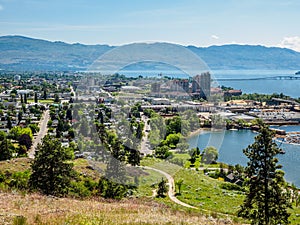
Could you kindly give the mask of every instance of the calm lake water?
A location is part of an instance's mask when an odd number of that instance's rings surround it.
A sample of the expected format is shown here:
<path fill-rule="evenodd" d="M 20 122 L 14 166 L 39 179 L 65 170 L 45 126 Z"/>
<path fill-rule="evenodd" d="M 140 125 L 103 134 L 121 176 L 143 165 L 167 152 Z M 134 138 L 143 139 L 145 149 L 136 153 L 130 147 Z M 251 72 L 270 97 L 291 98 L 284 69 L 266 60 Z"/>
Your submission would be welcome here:
<path fill-rule="evenodd" d="M 245 93 L 260 93 L 265 94 L 282 93 L 289 96 L 297 98 L 300 97 L 300 93 L 299 89 L 300 85 L 300 79 L 296 80 L 248 80 L 246 79 L 253 78 L 258 78 L 280 76 L 294 76 L 296 70 L 216 70 L 211 72 L 216 79 L 219 85 L 222 85 L 234 88 L 235 89 L 241 89 Z M 245 80 L 233 81 L 221 81 L 217 79 L 229 79 L 231 78 L 241 78 L 245 79 Z"/>
<path fill-rule="evenodd" d="M 198 147 L 203 150 L 206 146 L 213 146 L 219 149 L 219 157 L 218 161 L 233 165 L 240 164 L 246 166 L 248 159 L 243 153 L 243 149 L 254 142 L 254 137 L 258 134 L 248 130 L 232 131 L 228 130 L 223 132 L 205 132 L 199 135 L 194 136 L 190 138 L 189 143 L 191 148 L 199 146 Z M 284 144 L 277 142 L 278 146 L 284 150 L 286 154 L 277 156 L 279 157 L 279 163 L 284 167 L 282 168 L 285 172 L 285 178 L 288 182 L 293 183 L 299 187 L 300 187 L 300 178 L 299 174 L 300 170 L 300 145 Z M 300 131 L 300 126 L 281 126 L 280 129 L 283 129 L 289 132 L 294 131 Z"/>

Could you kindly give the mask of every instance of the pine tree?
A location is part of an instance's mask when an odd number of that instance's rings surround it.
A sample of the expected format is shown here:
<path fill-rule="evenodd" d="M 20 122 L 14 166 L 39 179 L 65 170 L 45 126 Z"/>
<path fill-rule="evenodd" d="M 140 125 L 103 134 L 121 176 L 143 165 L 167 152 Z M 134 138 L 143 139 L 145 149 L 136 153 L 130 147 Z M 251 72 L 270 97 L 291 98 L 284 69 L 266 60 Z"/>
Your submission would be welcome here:
<path fill-rule="evenodd" d="M 136 166 L 140 165 L 140 161 L 141 157 L 140 156 L 140 152 L 138 150 L 132 149 L 130 149 L 132 148 L 128 149 L 129 153 L 128 155 L 127 162 L 133 166 Z"/>
<path fill-rule="evenodd" d="M 29 184 L 31 188 L 39 191 L 47 195 L 52 195 L 59 196 L 63 195 L 67 193 L 73 171 L 73 164 L 66 161 L 73 159 L 73 153 L 69 149 L 63 148 L 58 140 L 54 139 L 48 135 L 44 137 L 42 144 L 38 146 L 34 161 L 31 166 L 32 172 L 29 180 Z"/>
<path fill-rule="evenodd" d="M 7 128 L 10 129 L 12 128 L 12 124 L 10 116 L 8 116 L 7 119 Z"/>
<path fill-rule="evenodd" d="M 238 213 L 238 215 L 247 219 L 251 220 L 252 224 L 264 225 L 283 224 L 288 224 L 289 213 L 287 212 L 287 208 L 291 207 L 285 182 L 283 177 L 284 173 L 280 170 L 281 166 L 277 164 L 278 160 L 275 156 L 282 153 L 282 151 L 272 139 L 274 134 L 267 126 L 261 123 L 260 126 L 259 135 L 255 138 L 255 142 L 242 151 L 249 159 L 245 172 L 247 178 L 245 183 L 248 189 L 246 197 L 242 206 Z"/>
<path fill-rule="evenodd" d="M 24 94 L 24 103 L 27 104 L 27 94 Z"/>
<path fill-rule="evenodd" d="M 157 193 L 157 197 L 165 197 L 165 193 L 168 191 L 166 183 L 166 181 L 162 178 L 161 182 L 159 182 L 158 187 Z"/>
<path fill-rule="evenodd" d="M 38 99 L 37 92 L 35 92 L 34 95 L 34 102 L 37 103 L 38 103 Z"/>
<path fill-rule="evenodd" d="M 0 161 L 3 160 L 7 160 L 12 158 L 13 151 L 12 149 L 12 145 L 8 139 L 7 138 L 5 133 L 1 131 L 0 134 Z"/>

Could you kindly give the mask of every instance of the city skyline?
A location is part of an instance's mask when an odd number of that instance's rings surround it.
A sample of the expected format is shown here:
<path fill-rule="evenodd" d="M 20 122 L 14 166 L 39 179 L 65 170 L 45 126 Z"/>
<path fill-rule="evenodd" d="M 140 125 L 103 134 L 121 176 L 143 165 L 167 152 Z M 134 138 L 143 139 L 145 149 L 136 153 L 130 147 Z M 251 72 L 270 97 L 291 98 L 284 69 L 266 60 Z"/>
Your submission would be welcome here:
<path fill-rule="evenodd" d="M 300 2 L 295 0 L 283 1 L 277 0 L 255 1 L 246 1 L 228 0 L 224 1 L 192 0 L 182 2 L 178 0 L 172 1 L 168 0 L 164 1 L 123 1 L 117 0 L 108 2 L 91 0 L 89 1 L 75 0 L 71 3 L 55 0 L 50 2 L 31 0 L 0 0 L 0 35 L 21 35 L 53 41 L 59 40 L 69 43 L 98 44 L 121 45 L 136 42 L 168 42 L 186 45 L 204 46 L 230 44 L 245 44 L 284 47 L 300 51 L 300 35 L 296 28 Z"/>

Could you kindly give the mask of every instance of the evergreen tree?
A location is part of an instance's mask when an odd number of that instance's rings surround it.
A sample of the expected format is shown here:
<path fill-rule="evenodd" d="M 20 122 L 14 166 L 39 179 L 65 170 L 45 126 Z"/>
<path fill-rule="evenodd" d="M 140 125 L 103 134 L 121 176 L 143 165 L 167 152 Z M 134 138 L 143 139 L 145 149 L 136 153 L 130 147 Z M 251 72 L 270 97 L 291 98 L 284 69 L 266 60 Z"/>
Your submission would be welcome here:
<path fill-rule="evenodd" d="M 66 119 L 68 120 L 72 120 L 72 111 L 69 107 L 69 109 L 67 109 L 66 114 Z"/>
<path fill-rule="evenodd" d="M 73 164 L 66 161 L 73 159 L 73 154 L 70 149 L 63 148 L 58 140 L 53 139 L 48 135 L 44 137 L 41 145 L 38 145 L 36 153 L 35 158 L 31 166 L 32 172 L 29 180 L 29 184 L 32 189 L 36 189 L 44 194 L 49 195 L 61 196 L 67 193 L 73 171 Z"/>
<path fill-rule="evenodd" d="M 34 95 L 34 102 L 37 103 L 38 103 L 38 99 L 37 92 L 35 92 Z"/>
<path fill-rule="evenodd" d="M 45 88 L 43 91 L 43 99 L 46 100 L 47 98 L 47 92 Z"/>
<path fill-rule="evenodd" d="M 58 94 L 55 94 L 54 97 L 54 101 L 55 103 L 59 103 L 60 101 Z"/>
<path fill-rule="evenodd" d="M 24 101 L 23 100 L 23 95 L 21 93 L 20 98 L 21 103 L 22 105 Z"/>
<path fill-rule="evenodd" d="M 24 94 L 24 103 L 27 104 L 27 94 Z"/>
<path fill-rule="evenodd" d="M 158 187 L 157 193 L 157 197 L 165 197 L 165 195 L 168 190 L 166 183 L 166 181 L 162 178 L 163 179 L 159 182 Z"/>
<path fill-rule="evenodd" d="M 137 150 L 133 149 L 129 149 L 129 154 L 127 159 L 128 163 L 132 165 L 133 166 L 141 165 L 140 164 L 140 152 Z"/>
<path fill-rule="evenodd" d="M 272 140 L 274 133 L 267 126 L 260 122 L 259 136 L 255 137 L 255 142 L 242 151 L 249 159 L 245 172 L 247 178 L 245 183 L 248 188 L 247 194 L 243 204 L 238 213 L 239 216 L 249 219 L 254 224 L 263 225 L 288 224 L 289 213 L 287 212 L 287 208 L 291 207 L 285 182 L 283 177 L 284 173 L 280 169 L 282 165 L 277 165 L 278 159 L 274 157 L 283 151 L 277 147 L 276 143 Z"/>
<path fill-rule="evenodd" d="M 12 150 L 12 145 L 8 139 L 7 138 L 5 133 L 1 131 L 0 132 L 0 161 L 3 160 L 7 160 L 12 158 L 13 148 Z"/>
<path fill-rule="evenodd" d="M 137 127 L 136 134 L 136 138 L 140 140 L 142 139 L 143 135 L 143 126 L 140 122 Z"/>
<path fill-rule="evenodd" d="M 12 128 L 12 124 L 10 116 L 8 116 L 7 119 L 7 128 L 10 129 Z"/>
<path fill-rule="evenodd" d="M 29 150 L 32 144 L 32 141 L 29 135 L 27 134 L 22 134 L 18 139 L 19 145 L 22 146 L 22 145 L 25 146 L 27 151 Z"/>
<path fill-rule="evenodd" d="M 125 158 L 125 152 L 123 147 L 119 141 L 115 140 L 110 142 L 111 147 L 110 148 L 111 157 L 110 158 L 107 165 L 107 169 L 105 174 L 107 178 L 115 182 L 120 183 L 124 183 L 126 182 L 126 178 L 125 163 L 124 164 Z"/>

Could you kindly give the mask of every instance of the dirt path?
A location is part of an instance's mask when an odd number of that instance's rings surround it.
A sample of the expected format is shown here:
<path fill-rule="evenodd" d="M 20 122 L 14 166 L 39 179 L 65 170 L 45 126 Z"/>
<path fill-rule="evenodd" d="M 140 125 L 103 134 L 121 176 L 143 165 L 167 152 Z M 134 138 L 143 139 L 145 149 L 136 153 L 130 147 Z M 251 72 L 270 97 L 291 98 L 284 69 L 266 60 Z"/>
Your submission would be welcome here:
<path fill-rule="evenodd" d="M 46 110 L 43 115 L 42 119 L 39 124 L 40 129 L 38 134 L 34 139 L 31 147 L 28 153 L 28 157 L 32 159 L 34 159 L 35 152 L 38 144 L 41 143 L 41 142 L 43 138 L 47 133 L 47 124 L 50 118 L 49 111 L 50 110 Z"/>
<path fill-rule="evenodd" d="M 177 204 L 181 205 L 185 207 L 197 209 L 197 207 L 192 206 L 186 203 L 182 202 L 175 197 L 175 186 L 173 177 L 167 173 L 161 170 L 146 166 L 142 166 L 142 168 L 143 168 L 155 171 L 163 175 L 167 178 L 169 187 L 168 195 L 171 200 Z"/>

